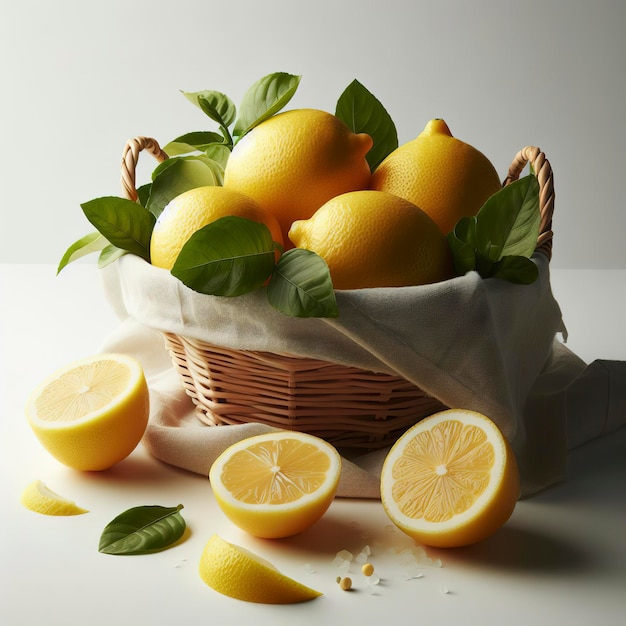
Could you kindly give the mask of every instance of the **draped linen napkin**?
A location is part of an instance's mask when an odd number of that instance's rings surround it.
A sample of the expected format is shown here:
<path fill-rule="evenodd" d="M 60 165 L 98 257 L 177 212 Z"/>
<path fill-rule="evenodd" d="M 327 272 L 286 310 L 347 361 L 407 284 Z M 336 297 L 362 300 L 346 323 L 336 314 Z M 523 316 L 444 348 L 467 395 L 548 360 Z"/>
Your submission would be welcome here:
<path fill-rule="evenodd" d="M 541 253 L 532 257 L 539 270 L 539 279 L 531 285 L 517 285 L 497 279 L 484 280 L 474 272 L 441 283 L 416 287 L 336 291 L 339 316 L 333 319 L 285 317 L 270 306 L 262 290 L 234 298 L 207 296 L 191 291 L 169 273 L 129 254 L 103 270 L 105 293 L 122 322 L 105 341 L 101 350 L 126 352 L 137 357 L 144 367 L 151 392 L 152 410 L 143 445 L 159 460 L 206 476 L 213 461 L 229 444 L 271 428 L 261 424 L 210 427 L 198 420 L 165 348 L 161 332 L 169 332 L 235 349 L 256 350 L 314 358 L 377 372 L 397 373 L 449 407 L 472 409 L 491 417 L 512 444 L 522 475 L 522 495 L 529 495 L 565 478 L 568 450 L 626 423 L 626 361 L 597 361 L 588 366 L 564 345 L 558 336 L 567 337 L 560 310 L 551 292 L 548 260 Z M 388 449 L 344 459 L 338 496 L 378 498 L 380 470 Z"/>

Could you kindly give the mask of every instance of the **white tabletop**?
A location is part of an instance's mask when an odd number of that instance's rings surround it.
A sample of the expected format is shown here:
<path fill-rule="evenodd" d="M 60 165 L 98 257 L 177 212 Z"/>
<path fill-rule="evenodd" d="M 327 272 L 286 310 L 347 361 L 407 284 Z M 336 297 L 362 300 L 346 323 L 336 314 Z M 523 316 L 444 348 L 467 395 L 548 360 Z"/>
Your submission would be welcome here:
<path fill-rule="evenodd" d="M 476 546 L 455 550 L 426 550 L 433 560 L 441 559 L 442 567 L 425 566 L 418 572 L 406 570 L 401 556 L 386 549 L 403 545 L 402 534 L 393 532 L 379 502 L 336 499 L 320 522 L 298 537 L 277 541 L 254 539 L 228 523 L 215 504 L 207 479 L 160 463 L 139 446 L 123 463 L 103 473 L 78 473 L 60 465 L 45 452 L 31 432 L 23 415 L 24 402 L 35 384 L 58 367 L 97 351 L 105 335 L 117 325 L 101 291 L 97 268 L 79 262 L 55 277 L 55 267 L 44 265 L 0 265 L 1 401 L 0 437 L 3 583 L 0 587 L 0 622 L 8 626 L 50 624 L 82 625 L 139 624 L 321 624 L 338 625 L 382 623 L 516 625 L 622 625 L 626 608 L 626 428 L 574 450 L 568 480 L 532 498 L 519 502 L 511 519 L 495 536 Z M 626 334 L 623 329 L 626 271 L 553 270 L 552 285 L 569 330 L 569 347 L 588 363 L 597 358 L 626 360 Z M 196 570 L 202 549 L 214 532 L 257 553 L 285 573 L 325 594 L 313 602 L 282 607 L 244 603 L 217 594 L 203 583 Z M 185 542 L 158 554 L 122 557 L 99 554 L 97 548 L 101 531 L 112 518 L 127 508 L 144 504 L 179 505 L 191 532 Z M 23 508 L 18 501 L 22 489 L 35 478 L 91 511 L 86 515 L 64 518 L 42 517 Z M 342 548 L 357 553 L 367 544 L 381 584 L 369 587 L 353 566 L 354 590 L 346 593 L 337 586 L 333 556 Z"/>

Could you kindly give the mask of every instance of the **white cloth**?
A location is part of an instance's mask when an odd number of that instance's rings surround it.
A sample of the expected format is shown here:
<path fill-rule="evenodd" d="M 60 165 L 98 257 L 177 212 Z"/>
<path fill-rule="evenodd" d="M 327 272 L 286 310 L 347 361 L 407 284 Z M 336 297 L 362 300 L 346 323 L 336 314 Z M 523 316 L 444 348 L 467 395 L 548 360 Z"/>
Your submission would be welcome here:
<path fill-rule="evenodd" d="M 556 335 L 565 333 L 558 304 L 551 293 L 548 261 L 541 253 L 533 257 L 539 268 L 539 279 L 531 285 L 517 285 L 496 279 L 484 280 L 474 272 L 442 283 L 417 287 L 336 291 L 340 317 L 333 319 L 302 319 L 288 317 L 271 308 L 262 290 L 235 298 L 210 297 L 191 291 L 167 272 L 128 254 L 103 270 L 107 296 L 122 322 L 101 348 L 134 354 L 144 365 L 152 393 L 153 409 L 144 442 L 153 455 L 168 463 L 206 475 L 213 460 L 230 443 L 268 428 L 259 424 L 219 427 L 207 427 L 193 415 L 193 405 L 183 391 L 160 334 L 163 330 L 228 348 L 266 351 L 310 357 L 375 371 L 399 374 L 450 407 L 478 410 L 491 418 L 511 442 L 521 469 L 523 495 L 528 495 L 564 478 L 568 449 L 626 422 L 626 362 L 604 362 L 588 367 L 559 341 Z M 379 472 L 387 449 L 345 460 L 339 495 L 349 497 L 379 497 Z M 573 384 L 580 379 L 586 382 L 573 396 Z M 581 416 L 580 406 L 587 407 L 586 415 Z M 613 376 L 610 395 L 607 381 Z"/>

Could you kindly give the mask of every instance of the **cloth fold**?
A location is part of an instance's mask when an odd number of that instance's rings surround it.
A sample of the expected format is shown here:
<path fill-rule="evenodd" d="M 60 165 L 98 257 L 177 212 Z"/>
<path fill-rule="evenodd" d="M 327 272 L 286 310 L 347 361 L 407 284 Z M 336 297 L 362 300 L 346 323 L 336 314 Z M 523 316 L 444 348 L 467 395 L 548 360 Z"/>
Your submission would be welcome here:
<path fill-rule="evenodd" d="M 232 442 L 270 428 L 260 424 L 219 427 L 206 426 L 195 417 L 192 401 L 185 395 L 160 333 L 169 332 L 236 349 L 259 350 L 315 358 L 369 370 L 399 374 L 450 407 L 478 410 L 493 419 L 511 443 L 520 465 L 523 496 L 534 493 L 565 477 L 568 449 L 626 423 L 626 362 L 597 361 L 588 366 L 557 339 L 566 335 L 559 306 L 551 293 L 548 260 L 540 253 L 533 258 L 539 269 L 539 279 L 531 285 L 516 285 L 495 279 L 484 280 L 474 273 L 434 285 L 388 289 L 337 291 L 338 319 L 300 319 L 287 317 L 270 307 L 262 290 L 235 298 L 209 297 L 190 291 L 169 273 L 128 254 L 103 270 L 105 293 L 122 323 L 103 343 L 102 350 L 130 352 L 142 362 L 151 389 L 153 410 L 143 443 L 157 459 L 206 476 L 215 457 Z M 345 457 L 338 495 L 348 497 L 379 498 L 379 476 L 386 449 L 349 458 Z"/>

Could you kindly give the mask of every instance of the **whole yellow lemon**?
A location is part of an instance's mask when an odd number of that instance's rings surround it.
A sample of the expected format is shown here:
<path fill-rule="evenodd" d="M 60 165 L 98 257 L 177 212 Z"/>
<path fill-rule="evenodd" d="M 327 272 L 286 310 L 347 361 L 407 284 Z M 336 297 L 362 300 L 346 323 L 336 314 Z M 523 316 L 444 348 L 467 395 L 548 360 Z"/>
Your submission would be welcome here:
<path fill-rule="evenodd" d="M 309 219 L 294 222 L 289 233 L 290 240 L 298 247 L 311 250 L 323 258 L 328 265 L 334 288 L 339 289 L 409 286 L 437 282 L 450 278 L 453 273 L 452 255 L 446 238 L 431 218 L 417 206 L 401 197 L 381 191 L 363 190 L 343 194 L 328 201 Z"/>
<path fill-rule="evenodd" d="M 282 228 L 285 244 L 289 245 L 287 234 L 293 221 L 310 217 L 328 199 L 345 192 L 369 188 L 370 169 L 365 156 L 373 144 L 372 137 L 363 133 L 353 133 L 346 124 L 330 113 L 314 109 L 297 109 L 280 113 L 261 123 L 240 140 L 233 149 L 225 168 L 224 187 L 239 191 L 254 199 L 277 218 Z"/>
<path fill-rule="evenodd" d="M 283 246 L 283 236 L 276 218 L 260 206 L 254 200 L 239 192 L 219 186 L 204 186 L 189 190 L 172 199 L 158 217 L 151 236 L 150 251 L 152 265 L 171 270 L 182 248 L 194 232 L 222 217 L 235 216 L 246 218 L 267 225 L 275 242 Z"/>
<path fill-rule="evenodd" d="M 400 196 L 416 204 L 436 222 L 444 234 L 451 232 L 460 218 L 475 215 L 487 199 L 502 187 L 496 170 L 487 157 L 474 147 L 452 136 L 449 128 L 442 118 L 429 121 L 417 138 L 402 145 L 386 157 L 372 175 L 371 189 L 392 193 Z"/>

